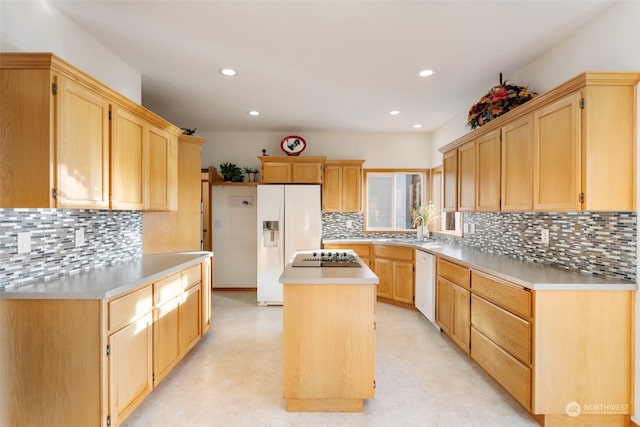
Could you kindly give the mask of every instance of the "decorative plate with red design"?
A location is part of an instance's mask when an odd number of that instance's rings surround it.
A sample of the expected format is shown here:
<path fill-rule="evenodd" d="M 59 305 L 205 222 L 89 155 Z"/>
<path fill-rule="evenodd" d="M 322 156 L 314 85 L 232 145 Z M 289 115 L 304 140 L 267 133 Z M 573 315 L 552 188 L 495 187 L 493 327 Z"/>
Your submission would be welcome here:
<path fill-rule="evenodd" d="M 300 154 L 306 147 L 306 141 L 302 137 L 295 135 L 291 135 L 282 139 L 281 144 L 281 148 L 283 152 L 290 156 L 296 156 Z"/>

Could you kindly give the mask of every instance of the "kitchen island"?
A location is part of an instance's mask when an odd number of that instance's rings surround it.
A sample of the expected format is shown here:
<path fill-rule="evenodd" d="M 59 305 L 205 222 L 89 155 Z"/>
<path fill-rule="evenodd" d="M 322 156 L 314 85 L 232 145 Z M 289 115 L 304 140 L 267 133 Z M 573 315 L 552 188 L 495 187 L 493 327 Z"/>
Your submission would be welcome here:
<path fill-rule="evenodd" d="M 283 314 L 283 394 L 287 401 L 287 410 L 294 412 L 362 412 L 364 399 L 373 398 L 375 390 L 375 313 L 377 276 L 351 251 L 341 251 L 354 256 L 359 266 L 355 267 L 316 266 L 297 267 L 292 261 L 288 263 L 279 280 L 284 289 Z M 295 254 L 313 253 L 309 251 Z"/>

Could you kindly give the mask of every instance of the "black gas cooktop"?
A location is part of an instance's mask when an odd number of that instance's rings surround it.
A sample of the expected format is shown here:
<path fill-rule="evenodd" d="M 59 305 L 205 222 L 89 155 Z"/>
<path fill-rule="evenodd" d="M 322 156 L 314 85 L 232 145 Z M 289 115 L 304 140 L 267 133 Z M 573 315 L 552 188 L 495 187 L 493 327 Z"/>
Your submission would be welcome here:
<path fill-rule="evenodd" d="M 358 268 L 362 267 L 353 253 L 338 251 L 319 250 L 314 252 L 308 253 L 297 254 L 292 263 L 292 267 L 353 267 Z"/>

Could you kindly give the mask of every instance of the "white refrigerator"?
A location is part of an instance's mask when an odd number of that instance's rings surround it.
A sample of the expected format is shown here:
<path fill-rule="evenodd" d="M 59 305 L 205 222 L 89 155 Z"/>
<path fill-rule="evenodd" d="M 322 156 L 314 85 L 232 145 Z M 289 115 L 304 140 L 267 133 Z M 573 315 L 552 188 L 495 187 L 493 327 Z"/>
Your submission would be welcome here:
<path fill-rule="evenodd" d="M 321 245 L 322 232 L 321 203 L 321 194 L 320 185 L 259 185 L 257 192 L 257 230 L 258 234 L 257 273 L 257 299 L 259 305 L 281 305 L 283 301 L 283 287 L 279 282 L 279 278 L 287 262 L 297 250 L 319 249 Z"/>

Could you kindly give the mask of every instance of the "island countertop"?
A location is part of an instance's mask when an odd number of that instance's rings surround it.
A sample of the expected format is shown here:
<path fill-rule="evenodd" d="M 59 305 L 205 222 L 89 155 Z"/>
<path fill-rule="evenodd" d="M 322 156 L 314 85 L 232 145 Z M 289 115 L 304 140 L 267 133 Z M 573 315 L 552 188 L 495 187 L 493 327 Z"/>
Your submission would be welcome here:
<path fill-rule="evenodd" d="M 127 262 L 123 262 L 107 267 L 71 275 L 48 281 L 39 281 L 8 287 L 0 293 L 0 299 L 108 299 L 147 283 L 152 282 L 172 273 L 205 260 L 212 256 L 211 252 L 202 251 L 200 252 L 188 252 L 145 255 Z"/>
<path fill-rule="evenodd" d="M 346 250 L 354 255 L 360 264 L 360 268 L 354 267 L 293 267 L 291 262 L 296 255 L 302 253 L 312 253 L 315 251 L 299 251 L 294 254 L 285 267 L 279 279 L 279 283 L 284 284 L 292 283 L 305 284 L 379 284 L 378 278 L 368 266 L 359 258 L 354 251 Z"/>

